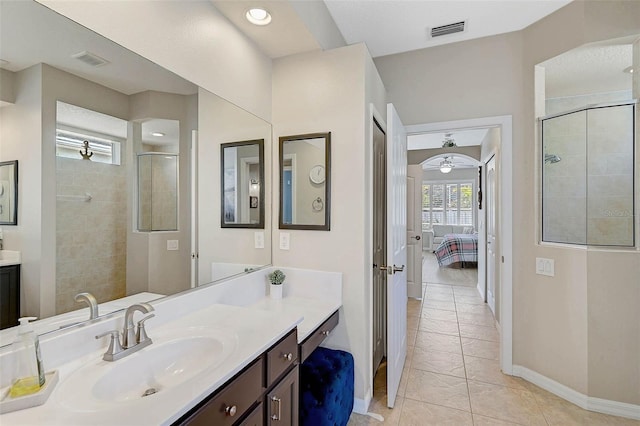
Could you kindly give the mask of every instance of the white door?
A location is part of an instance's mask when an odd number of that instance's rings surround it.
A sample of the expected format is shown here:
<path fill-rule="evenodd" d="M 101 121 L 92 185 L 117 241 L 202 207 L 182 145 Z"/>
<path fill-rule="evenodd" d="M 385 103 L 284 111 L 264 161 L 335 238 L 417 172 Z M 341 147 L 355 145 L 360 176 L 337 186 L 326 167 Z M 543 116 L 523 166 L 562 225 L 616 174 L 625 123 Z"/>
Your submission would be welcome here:
<path fill-rule="evenodd" d="M 423 170 L 420 165 L 409 165 L 407 169 L 407 276 L 407 287 L 408 297 L 417 298 L 422 298 L 422 219 L 421 212 L 422 196 L 422 178 Z"/>
<path fill-rule="evenodd" d="M 407 139 L 404 127 L 395 109 L 392 104 L 387 104 L 387 266 L 388 279 L 387 284 L 387 391 L 388 397 L 387 404 L 389 408 L 393 408 L 397 394 L 407 352 L 406 324 L 407 306 L 407 279 L 406 275 L 407 253 L 406 235 L 407 221 Z"/>
<path fill-rule="evenodd" d="M 486 296 L 488 304 L 495 317 L 495 293 L 497 278 L 497 254 L 498 248 L 496 244 L 497 214 L 497 203 L 496 166 L 495 155 L 486 163 L 486 212 L 487 252 L 486 263 Z"/>

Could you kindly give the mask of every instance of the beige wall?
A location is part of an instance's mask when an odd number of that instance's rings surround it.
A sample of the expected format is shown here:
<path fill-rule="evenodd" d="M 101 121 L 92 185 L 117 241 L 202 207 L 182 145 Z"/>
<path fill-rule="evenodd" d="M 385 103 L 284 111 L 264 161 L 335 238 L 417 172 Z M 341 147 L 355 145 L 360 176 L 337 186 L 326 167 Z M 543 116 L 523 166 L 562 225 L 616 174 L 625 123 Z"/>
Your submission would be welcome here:
<path fill-rule="evenodd" d="M 266 56 L 207 0 L 190 0 L 187 8 L 183 2 L 171 1 L 154 1 L 152 7 L 149 1 L 87 1 L 39 0 L 39 2 L 69 18 L 135 52 L 201 87 L 221 96 L 266 120 L 271 119 L 271 60 Z"/>
<path fill-rule="evenodd" d="M 274 265 L 343 272 L 343 305 L 340 324 L 326 344 L 347 350 L 355 357 L 355 397 L 364 400 L 372 391 L 370 335 L 371 331 L 370 308 L 371 257 L 370 226 L 371 203 L 370 172 L 370 142 L 369 103 L 373 102 L 377 110 L 385 117 L 384 88 L 362 44 L 323 52 L 301 54 L 275 60 L 273 72 L 273 115 L 274 137 L 332 131 L 331 152 L 331 231 L 286 230 L 290 235 L 290 251 L 278 249 L 279 231 L 274 231 Z M 276 206 L 273 223 L 274 229 L 278 227 Z M 279 189 L 274 187 L 274 201 L 279 197 Z M 272 153 L 277 158 L 277 146 Z"/>
<path fill-rule="evenodd" d="M 513 288 L 514 364 L 526 367 L 585 394 L 636 404 L 640 403 L 638 363 L 638 314 L 632 314 L 630 307 L 637 307 L 640 300 L 632 290 L 638 286 L 628 275 L 640 262 L 640 252 L 618 253 L 597 252 L 538 244 L 537 182 L 536 161 L 534 65 L 588 41 L 618 37 L 640 32 L 640 5 L 636 2 L 579 2 L 574 2 L 524 31 L 379 58 L 375 61 L 389 92 L 389 98 L 397 107 L 406 125 L 509 114 L 513 116 L 513 157 L 507 160 L 513 163 L 513 253 L 503 253 L 513 261 Z M 606 329 L 621 324 L 597 357 L 592 341 L 597 323 Z M 556 277 L 535 275 L 535 257 L 555 258 Z M 588 297 L 588 290 L 606 286 L 615 279 L 624 290 L 608 293 L 603 291 L 599 300 Z M 622 358 L 637 361 L 616 365 L 614 374 L 619 378 L 615 392 L 604 377 L 615 367 L 608 359 Z M 607 256 L 614 256 L 619 268 L 608 268 L 598 274 L 592 272 L 592 265 L 603 264 Z M 618 305 L 625 318 L 616 322 L 602 313 L 611 305 Z"/>

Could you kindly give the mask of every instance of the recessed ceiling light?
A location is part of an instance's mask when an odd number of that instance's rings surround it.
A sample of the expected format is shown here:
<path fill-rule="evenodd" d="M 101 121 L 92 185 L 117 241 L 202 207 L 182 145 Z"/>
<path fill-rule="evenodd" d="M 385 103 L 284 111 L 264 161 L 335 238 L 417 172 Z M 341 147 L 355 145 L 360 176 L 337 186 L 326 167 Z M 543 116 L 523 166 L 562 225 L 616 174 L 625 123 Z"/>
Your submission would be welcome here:
<path fill-rule="evenodd" d="M 259 8 L 251 8 L 246 13 L 246 19 L 251 23 L 255 25 L 263 26 L 269 24 L 271 21 L 271 16 L 265 9 Z"/>
<path fill-rule="evenodd" d="M 159 132 L 152 132 L 151 135 L 155 137 L 161 137 L 165 136 L 165 133 Z"/>
<path fill-rule="evenodd" d="M 628 67 L 623 70 L 623 72 L 632 74 L 634 71 L 633 65 Z"/>

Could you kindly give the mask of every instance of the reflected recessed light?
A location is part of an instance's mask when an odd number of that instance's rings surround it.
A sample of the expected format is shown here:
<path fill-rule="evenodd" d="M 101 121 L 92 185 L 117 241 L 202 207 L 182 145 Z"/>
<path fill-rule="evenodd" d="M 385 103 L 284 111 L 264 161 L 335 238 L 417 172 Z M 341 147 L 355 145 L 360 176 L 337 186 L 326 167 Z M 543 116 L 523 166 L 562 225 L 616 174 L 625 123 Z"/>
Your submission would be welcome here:
<path fill-rule="evenodd" d="M 634 71 L 633 65 L 628 67 L 623 70 L 623 72 L 632 74 Z"/>
<path fill-rule="evenodd" d="M 161 137 L 165 136 L 165 133 L 159 132 L 152 132 L 151 135 L 155 137 Z"/>
<path fill-rule="evenodd" d="M 259 8 L 251 8 L 246 13 L 246 19 L 251 23 L 257 25 L 263 26 L 269 24 L 271 21 L 271 16 L 265 9 Z"/>

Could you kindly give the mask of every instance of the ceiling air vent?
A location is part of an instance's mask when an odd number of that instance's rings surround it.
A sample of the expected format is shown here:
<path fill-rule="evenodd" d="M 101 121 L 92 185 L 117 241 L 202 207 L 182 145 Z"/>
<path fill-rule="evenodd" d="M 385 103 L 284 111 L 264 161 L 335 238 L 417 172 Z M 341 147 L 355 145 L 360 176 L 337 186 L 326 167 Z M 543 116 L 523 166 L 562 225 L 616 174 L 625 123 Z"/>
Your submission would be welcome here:
<path fill-rule="evenodd" d="M 98 67 L 109 63 L 110 62 L 90 52 L 83 51 L 72 55 L 72 57 L 88 65 L 94 67 Z"/>
<path fill-rule="evenodd" d="M 465 31 L 465 27 L 466 21 L 462 21 L 460 22 L 454 23 L 437 27 L 431 28 L 430 34 L 432 38 Z"/>

